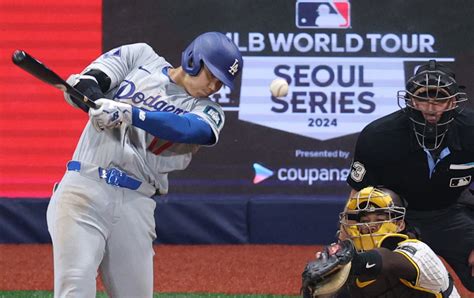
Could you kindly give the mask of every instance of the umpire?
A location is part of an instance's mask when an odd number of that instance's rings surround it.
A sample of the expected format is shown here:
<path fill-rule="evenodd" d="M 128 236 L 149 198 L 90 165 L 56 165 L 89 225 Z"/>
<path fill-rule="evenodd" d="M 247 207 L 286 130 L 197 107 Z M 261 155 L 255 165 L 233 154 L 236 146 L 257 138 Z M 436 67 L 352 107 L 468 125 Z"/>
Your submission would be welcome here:
<path fill-rule="evenodd" d="M 431 60 L 426 64 L 420 66 L 414 75 L 406 82 L 406 90 L 398 92 L 398 100 L 401 110 L 376 120 L 365 127 L 358 138 L 351 170 L 347 182 L 353 189 L 350 198 L 359 190 L 371 185 L 383 185 L 404 197 L 408 203 L 407 222 L 419 231 L 421 239 L 450 264 L 466 288 L 474 293 L 474 190 L 471 186 L 474 174 L 474 111 L 461 107 L 463 102 L 467 102 L 467 97 L 455 80 L 455 74 L 446 66 Z"/>

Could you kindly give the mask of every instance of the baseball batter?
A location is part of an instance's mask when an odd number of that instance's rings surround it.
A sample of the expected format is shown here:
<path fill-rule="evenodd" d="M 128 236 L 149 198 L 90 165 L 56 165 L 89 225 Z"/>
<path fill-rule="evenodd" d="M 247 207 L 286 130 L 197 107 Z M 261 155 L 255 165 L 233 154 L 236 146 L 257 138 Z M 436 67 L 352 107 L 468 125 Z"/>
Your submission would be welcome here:
<path fill-rule="evenodd" d="M 73 102 L 66 94 L 65 98 L 69 103 L 88 112 L 90 117 L 65 174 L 52 196 L 47 213 L 48 228 L 53 242 L 54 264 L 54 287 L 55 297 L 96 297 L 96 277 L 99 270 L 108 294 L 113 297 L 153 297 L 153 252 L 152 242 L 156 238 L 154 216 L 155 202 L 151 197 L 155 194 L 166 194 L 168 190 L 168 172 L 185 169 L 200 146 L 211 146 L 216 144 L 225 121 L 224 114 L 220 106 L 207 97 L 220 89 L 223 84 L 232 89 L 235 78 L 242 69 L 243 61 L 238 48 L 223 34 L 216 32 L 207 32 L 197 37 L 182 53 L 182 66 L 174 68 L 148 45 L 143 43 L 125 45 L 107 52 L 89 65 L 81 74 L 72 76 L 67 80 L 101 107 L 94 110 Z"/>

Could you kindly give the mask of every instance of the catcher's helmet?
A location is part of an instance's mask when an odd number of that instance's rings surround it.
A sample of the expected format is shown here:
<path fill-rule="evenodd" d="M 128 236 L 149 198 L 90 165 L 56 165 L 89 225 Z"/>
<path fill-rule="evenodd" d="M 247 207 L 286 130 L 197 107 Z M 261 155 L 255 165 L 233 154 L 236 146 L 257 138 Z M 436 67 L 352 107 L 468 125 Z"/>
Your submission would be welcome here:
<path fill-rule="evenodd" d="M 209 69 L 213 75 L 232 90 L 234 85 L 234 80 L 244 65 L 241 53 L 235 44 L 223 34 L 218 32 L 207 32 L 194 39 L 183 52 L 181 64 L 182 68 L 189 74 L 193 76 L 197 75 L 200 71 L 204 63 Z"/>
<path fill-rule="evenodd" d="M 431 60 L 426 64 L 420 66 L 414 75 L 408 79 L 405 90 L 398 91 L 397 95 L 399 107 L 404 108 L 400 102 L 405 102 L 405 109 L 409 114 L 410 119 L 412 122 L 415 135 L 420 147 L 430 150 L 435 150 L 440 146 L 448 129 L 449 123 L 453 121 L 456 114 L 459 110 L 459 103 L 467 100 L 466 92 L 460 92 L 460 87 L 455 80 L 455 76 L 451 69 L 444 65 L 436 62 L 436 60 Z M 437 113 L 442 113 L 439 119 L 434 123 L 428 122 L 422 114 Z M 435 112 L 420 108 L 424 104 L 434 105 L 444 105 L 444 108 Z"/>
<path fill-rule="evenodd" d="M 400 206 L 402 201 L 396 194 L 388 190 L 384 190 L 372 187 L 366 187 L 360 191 L 353 197 L 349 199 L 344 210 L 340 215 L 340 220 L 341 228 L 353 241 L 355 248 L 359 251 L 366 251 L 380 246 L 381 242 L 389 235 L 396 235 L 404 229 L 405 208 Z M 377 216 L 367 222 L 361 222 L 361 218 L 369 214 L 374 214 Z"/>

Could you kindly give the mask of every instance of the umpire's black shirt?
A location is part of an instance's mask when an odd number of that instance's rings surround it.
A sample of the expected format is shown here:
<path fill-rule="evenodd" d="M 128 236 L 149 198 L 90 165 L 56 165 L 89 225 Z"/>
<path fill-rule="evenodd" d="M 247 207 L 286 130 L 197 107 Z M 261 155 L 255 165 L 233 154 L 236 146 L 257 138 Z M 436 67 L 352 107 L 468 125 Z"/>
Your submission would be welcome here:
<path fill-rule="evenodd" d="M 434 166 L 430 176 L 429 159 L 424 149 L 419 145 L 413 132 L 412 123 L 405 112 L 401 110 L 376 120 L 365 127 L 360 134 L 356 146 L 351 171 L 347 179 L 350 186 L 356 190 L 369 186 L 384 186 L 394 191 L 406 199 L 411 210 L 431 210 L 445 208 L 455 203 L 462 192 L 473 182 L 474 170 L 474 111 L 465 109 L 460 113 L 450 125 L 445 142 L 442 146 L 448 147 L 441 152 L 439 161 L 433 160 Z"/>

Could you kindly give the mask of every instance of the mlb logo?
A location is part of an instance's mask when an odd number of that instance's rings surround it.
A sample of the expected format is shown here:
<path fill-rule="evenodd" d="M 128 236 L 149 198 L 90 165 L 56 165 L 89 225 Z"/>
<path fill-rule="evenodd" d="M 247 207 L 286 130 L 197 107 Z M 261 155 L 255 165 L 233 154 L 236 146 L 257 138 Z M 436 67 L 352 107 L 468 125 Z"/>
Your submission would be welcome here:
<path fill-rule="evenodd" d="M 296 26 L 299 28 L 313 28 L 317 29 L 319 28 L 324 29 L 328 28 L 335 29 L 339 29 L 350 28 L 351 24 L 350 9 L 350 3 L 346 0 L 297 0 L 296 5 Z"/>
<path fill-rule="evenodd" d="M 450 187 L 453 188 L 465 186 L 469 185 L 471 181 L 472 176 L 464 176 L 466 177 L 452 178 L 450 180 Z"/>

